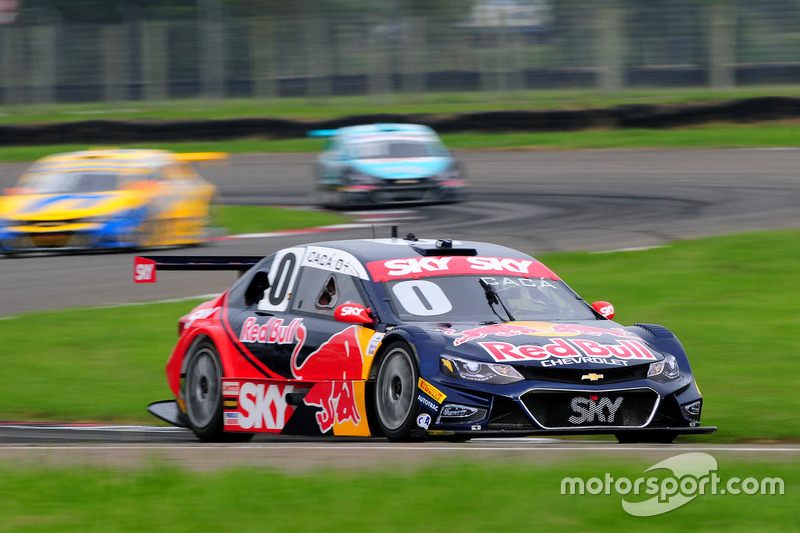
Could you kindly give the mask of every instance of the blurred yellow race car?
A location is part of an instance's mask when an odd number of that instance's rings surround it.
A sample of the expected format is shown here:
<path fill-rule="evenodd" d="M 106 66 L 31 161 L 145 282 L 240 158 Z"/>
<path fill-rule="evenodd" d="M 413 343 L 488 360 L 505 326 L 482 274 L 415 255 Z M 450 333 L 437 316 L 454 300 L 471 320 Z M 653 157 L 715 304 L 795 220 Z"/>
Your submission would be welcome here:
<path fill-rule="evenodd" d="M 218 195 L 216 187 L 198 175 L 188 162 L 218 160 L 227 157 L 222 153 L 174 153 L 163 150 L 137 149 L 110 149 L 73 152 L 49 156 L 34 163 L 19 180 L 16 187 L 8 190 L 0 200 L 0 253 L 13 254 L 27 252 L 106 249 L 182 245 L 199 243 L 207 240 L 210 220 L 210 210 Z"/>

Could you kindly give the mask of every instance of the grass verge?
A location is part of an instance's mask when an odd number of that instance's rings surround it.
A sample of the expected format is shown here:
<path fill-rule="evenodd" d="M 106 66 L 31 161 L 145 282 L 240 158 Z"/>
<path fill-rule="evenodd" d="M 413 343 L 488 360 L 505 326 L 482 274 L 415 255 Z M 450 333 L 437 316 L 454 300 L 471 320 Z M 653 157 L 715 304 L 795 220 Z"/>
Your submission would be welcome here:
<path fill-rule="evenodd" d="M 800 298 L 800 273 L 795 266 L 800 263 L 799 231 L 793 230 L 721 237 L 676 243 L 668 247 L 635 252 L 553 254 L 540 257 L 589 301 L 607 299 L 618 308 L 617 320 L 624 325 L 639 322 L 665 324 L 677 334 L 689 354 L 698 383 L 705 397 L 703 423 L 720 427 L 717 435 L 691 437 L 690 441 L 724 442 L 759 439 L 800 439 L 796 415 L 800 410 L 800 398 L 796 393 L 795 367 L 800 340 L 795 334 L 800 316 L 796 303 Z M 0 338 L 7 356 L 0 378 L 0 412 L 5 420 L 32 420 L 154 422 L 144 410 L 149 402 L 170 397 L 162 369 L 175 340 L 176 320 L 195 305 L 191 302 L 122 307 L 45 312 L 0 321 Z"/>
<path fill-rule="evenodd" d="M 619 149 L 642 148 L 731 148 L 796 147 L 800 146 L 797 121 L 782 121 L 747 125 L 731 124 L 721 124 L 675 129 L 638 129 L 596 130 L 572 132 L 522 133 L 462 133 L 441 135 L 444 142 L 449 148 L 457 150 L 488 149 L 492 150 L 515 149 L 586 149 L 615 148 Z M 181 152 L 223 151 L 233 154 L 295 152 L 320 152 L 323 148 L 324 140 L 310 138 L 281 140 L 245 139 L 205 142 L 133 144 L 121 146 L 125 148 L 158 148 Z M 0 147 L 0 162 L 23 162 L 36 160 L 47 155 L 98 147 L 83 145 L 52 145 L 48 146 Z"/>
<path fill-rule="evenodd" d="M 233 530 L 241 532 L 286 531 L 373 531 L 377 532 L 492 531 L 526 532 L 535 529 L 604 532 L 639 531 L 658 532 L 719 530 L 748 533 L 768 529 L 772 532 L 796 531 L 800 462 L 754 462 L 720 458 L 720 479 L 780 477 L 785 483 L 785 495 L 700 495 L 683 506 L 666 514 L 639 519 L 624 512 L 621 500 L 642 501 L 648 497 L 612 494 L 561 495 L 561 480 L 566 477 L 604 478 L 606 472 L 633 480 L 657 475 L 643 471 L 657 461 L 611 459 L 531 464 L 523 458 L 483 464 L 442 458 L 421 468 L 366 473 L 339 471 L 292 475 L 255 468 L 200 472 L 159 465 L 137 469 L 26 467 L 0 463 L 0 513 L 3 531 L 34 531 L 89 532 Z"/>
<path fill-rule="evenodd" d="M 345 216 L 330 212 L 301 209 L 288 209 L 272 207 L 254 206 L 219 206 L 214 208 L 214 224 L 223 228 L 229 234 L 258 233 L 264 232 L 287 231 L 346 223 L 350 220 Z"/>
<path fill-rule="evenodd" d="M 202 99 L 180 99 L 160 101 L 136 101 L 105 103 L 51 104 L 4 106 L 0 118 L 0 124 L 77 121 L 83 120 L 128 119 L 174 120 L 181 119 L 224 119 L 248 117 L 278 117 L 294 119 L 321 120 L 350 115 L 389 113 L 414 114 L 418 113 L 441 114 L 499 110 L 607 107 L 628 104 L 662 104 L 704 102 L 768 96 L 800 96 L 800 85 L 765 85 L 714 91 L 701 88 L 655 88 L 629 89 L 613 93 L 587 89 L 568 89 L 513 91 L 473 91 L 308 98 L 304 97 L 260 99 L 256 98 Z"/>

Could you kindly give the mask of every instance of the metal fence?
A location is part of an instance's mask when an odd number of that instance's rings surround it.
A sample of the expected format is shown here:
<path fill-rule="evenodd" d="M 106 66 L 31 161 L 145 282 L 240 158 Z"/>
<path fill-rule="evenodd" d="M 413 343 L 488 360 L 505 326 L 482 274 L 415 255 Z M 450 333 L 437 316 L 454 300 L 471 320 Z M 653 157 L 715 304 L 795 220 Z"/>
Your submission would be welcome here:
<path fill-rule="evenodd" d="M 7 104 L 155 99 L 194 97 L 272 97 L 402 93 L 580 87 L 612 92 L 631 87 L 730 87 L 742 84 L 800 83 L 800 0 L 712 0 L 701 2 L 685 0 L 627 1 L 623 0 L 535 1 L 536 11 L 522 14 L 506 10 L 503 6 L 520 5 L 524 0 L 489 0 L 462 14 L 450 16 L 398 16 L 391 19 L 313 15 L 295 19 L 217 17 L 169 21 L 131 20 L 115 25 L 80 25 L 45 23 L 20 17 L 15 25 L 0 27 L 0 102 Z"/>

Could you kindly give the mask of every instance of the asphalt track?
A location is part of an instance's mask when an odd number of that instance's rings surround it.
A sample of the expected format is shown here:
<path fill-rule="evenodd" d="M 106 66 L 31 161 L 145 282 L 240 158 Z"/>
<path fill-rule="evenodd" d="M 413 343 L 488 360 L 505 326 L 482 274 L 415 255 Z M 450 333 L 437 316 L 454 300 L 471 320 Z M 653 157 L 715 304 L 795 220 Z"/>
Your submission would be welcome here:
<path fill-rule="evenodd" d="M 604 251 L 665 245 L 671 241 L 731 233 L 800 227 L 800 149 L 732 149 L 720 150 L 474 151 L 458 154 L 467 171 L 471 197 L 466 203 L 412 208 L 393 213 L 367 212 L 359 216 L 378 223 L 316 235 L 290 234 L 215 241 L 204 247 L 153 252 L 173 254 L 245 255 L 266 254 L 296 243 L 335 239 L 389 236 L 388 224 L 396 218 L 402 234 L 413 231 L 417 236 L 490 241 L 518 248 L 534 255 L 544 252 L 575 250 Z M 0 259 L 0 318 L 31 311 L 116 304 L 189 297 L 223 290 L 234 280 L 231 273 L 163 273 L 155 285 L 132 284 L 132 253 L 51 255 Z M 307 154 L 234 155 L 227 164 L 204 166 L 201 172 L 219 187 L 225 204 L 283 205 L 310 209 L 313 155 Z M 75 427 L 0 426 L 0 456 L 13 456 L 32 442 L 37 446 L 96 446 L 107 443 L 139 450 L 154 446 L 205 449 L 185 431 L 147 428 L 110 428 L 78 431 Z M 608 441 L 585 442 L 526 439 L 517 444 L 504 440 L 497 453 L 504 453 L 504 447 L 545 448 L 628 450 Z M 0 188 L 12 185 L 26 165 L 1 164 Z M 282 447 L 285 441 L 257 438 L 254 444 L 234 447 L 243 450 Z M 360 442 L 352 454 L 361 455 L 360 447 L 378 446 L 406 450 L 383 441 Z M 424 446 L 465 449 L 476 448 L 475 440 L 462 444 L 436 443 Z M 692 445 L 634 447 L 630 449 L 681 451 Z M 353 441 L 322 444 L 320 457 Z M 287 440 L 286 447 L 316 448 L 319 444 Z M 744 446 L 741 453 L 765 453 L 763 447 Z M 782 452 L 797 457 L 798 447 L 786 447 Z M 769 447 L 770 452 L 784 448 Z"/>

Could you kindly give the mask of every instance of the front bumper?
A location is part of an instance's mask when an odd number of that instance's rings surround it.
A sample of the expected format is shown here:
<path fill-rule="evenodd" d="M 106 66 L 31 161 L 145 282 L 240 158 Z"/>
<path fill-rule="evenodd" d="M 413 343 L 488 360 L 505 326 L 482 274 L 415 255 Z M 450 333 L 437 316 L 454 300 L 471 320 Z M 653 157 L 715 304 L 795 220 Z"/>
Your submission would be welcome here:
<path fill-rule="evenodd" d="M 713 433 L 717 428 L 700 426 L 702 399 L 692 379 L 688 377 L 669 384 L 658 383 L 645 379 L 598 387 L 555 384 L 551 382 L 526 381 L 511 385 L 489 386 L 470 389 L 440 381 L 426 387 L 437 392 L 431 397 L 421 388 L 417 397 L 419 409 L 417 426 L 428 434 L 538 435 L 543 434 L 630 434 L 638 432 L 689 433 Z"/>
<path fill-rule="evenodd" d="M 99 249 L 128 248 L 137 245 L 136 236 L 139 225 L 134 222 L 125 221 L 105 224 L 73 224 L 56 227 L 44 228 L 33 226 L 13 226 L 0 229 L 0 252 L 11 253 L 23 253 L 61 251 L 77 251 Z"/>
<path fill-rule="evenodd" d="M 342 186 L 337 189 L 344 197 L 344 202 L 348 205 L 405 204 L 418 204 L 455 202 L 465 200 L 465 194 L 464 181 L 456 180 L 441 182 L 428 179 L 421 179 L 417 180 L 403 180 L 377 185 L 352 185 Z"/>

